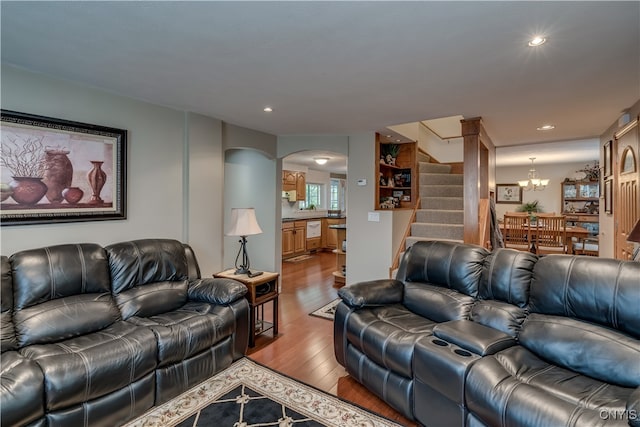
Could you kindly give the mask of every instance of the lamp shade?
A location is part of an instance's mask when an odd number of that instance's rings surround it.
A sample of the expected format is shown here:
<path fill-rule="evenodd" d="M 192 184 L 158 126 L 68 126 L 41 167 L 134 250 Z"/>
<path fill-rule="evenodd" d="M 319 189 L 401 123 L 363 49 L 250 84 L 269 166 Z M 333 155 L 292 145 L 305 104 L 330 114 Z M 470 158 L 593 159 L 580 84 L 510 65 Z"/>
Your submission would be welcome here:
<path fill-rule="evenodd" d="M 228 236 L 246 236 L 250 235 L 261 234 L 262 231 L 257 221 L 254 208 L 232 208 L 231 213 L 231 225 L 226 234 Z"/>
<path fill-rule="evenodd" d="M 636 243 L 640 243 L 640 218 L 636 223 L 634 227 L 627 237 L 627 241 L 635 242 Z"/>

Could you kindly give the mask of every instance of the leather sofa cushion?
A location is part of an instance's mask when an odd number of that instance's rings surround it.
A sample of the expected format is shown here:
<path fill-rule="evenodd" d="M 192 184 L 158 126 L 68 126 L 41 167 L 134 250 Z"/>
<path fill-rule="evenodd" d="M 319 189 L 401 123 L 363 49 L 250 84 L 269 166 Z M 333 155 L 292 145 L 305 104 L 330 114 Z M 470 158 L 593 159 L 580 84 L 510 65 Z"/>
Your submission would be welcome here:
<path fill-rule="evenodd" d="M 88 334 L 52 344 L 27 346 L 20 353 L 39 364 L 44 374 L 46 409 L 51 412 L 83 402 L 92 400 L 122 388 L 150 373 L 156 368 L 158 347 L 153 331 L 147 328 L 142 328 L 126 322 L 120 321 L 101 331 Z"/>
<path fill-rule="evenodd" d="M 101 330 L 116 322 L 120 319 L 120 314 L 110 294 L 105 292 L 104 294 L 82 294 L 47 301 L 31 307 L 16 311 L 14 315 L 14 321 L 20 347 L 36 344 L 46 344 L 79 336 Z"/>
<path fill-rule="evenodd" d="M 530 304 L 531 312 L 581 319 L 615 329 L 640 339 L 640 263 L 603 258 L 572 256 L 548 256 L 542 258 L 536 263 L 531 287 Z"/>
<path fill-rule="evenodd" d="M 517 336 L 527 316 L 527 310 L 508 303 L 496 300 L 478 300 L 471 309 L 469 318 L 473 321 L 505 333 L 513 337 Z"/>
<path fill-rule="evenodd" d="M 211 304 L 222 305 L 227 305 L 232 303 L 243 297 L 248 291 L 247 287 L 238 281 L 224 278 L 204 278 L 195 280 L 190 282 L 188 290 L 188 298 L 193 301 L 203 302 L 207 302 Z"/>
<path fill-rule="evenodd" d="M 413 351 L 416 341 L 420 338 L 431 334 L 435 322 L 431 320 L 411 312 L 399 304 L 386 306 L 365 308 L 353 311 L 346 319 L 346 340 L 358 350 L 363 353 L 375 363 L 397 374 L 412 379 L 412 361 Z"/>
<path fill-rule="evenodd" d="M 403 282 L 417 282 L 430 284 L 454 290 L 466 295 L 476 297 L 478 292 L 478 283 L 482 273 L 484 260 L 489 253 L 485 248 L 460 243 L 441 241 L 420 241 L 411 246 L 405 254 L 396 276 L 397 279 Z"/>
<path fill-rule="evenodd" d="M 17 340 L 15 333 L 14 325 L 12 320 L 13 310 L 13 299 L 12 276 L 11 267 L 7 256 L 0 256 L 0 272 L 1 276 L 0 283 L 0 303 L 1 307 L 0 314 L 0 352 L 4 352 L 9 350 L 13 350 L 17 348 Z"/>
<path fill-rule="evenodd" d="M 51 300 L 86 293 L 103 293 L 111 291 L 108 265 L 104 249 L 97 244 L 67 244 L 23 251 L 13 254 L 10 259 L 13 270 L 14 302 L 14 310 L 21 310 Z"/>
<path fill-rule="evenodd" d="M 516 344 L 515 338 L 500 331 L 469 320 L 460 320 L 441 323 L 435 326 L 432 333 L 437 337 L 445 341 L 456 345 L 475 354 L 482 356 L 495 353 Z"/>
<path fill-rule="evenodd" d="M 537 257 L 529 252 L 525 252 L 512 249 L 498 249 L 486 258 L 486 267 L 483 271 L 479 286 L 479 298 L 486 300 L 499 300 L 523 308 L 528 305 L 530 284 L 532 279 L 533 269 L 537 261 Z"/>
<path fill-rule="evenodd" d="M 452 320 L 467 319 L 475 301 L 473 297 L 461 293 L 455 290 L 423 283 L 409 282 L 405 284 L 404 298 L 403 302 L 406 307 L 413 312 L 432 321 L 439 322 L 444 322 Z"/>
<path fill-rule="evenodd" d="M 158 343 L 158 355 L 159 367 L 182 361 L 212 347 L 217 343 L 230 336 L 234 333 L 236 324 L 233 309 L 228 306 L 216 306 L 205 303 L 192 302 L 186 304 L 180 309 L 146 318 L 136 317 L 129 318 L 128 322 L 148 328 L 154 332 Z"/>
<path fill-rule="evenodd" d="M 627 400 L 634 389 L 604 383 L 598 380 L 553 365 L 537 357 L 522 346 L 515 346 L 491 356 L 484 357 L 472 365 L 467 377 L 465 396 L 470 411 L 486 425 L 516 425 L 524 427 L 555 426 L 568 425 L 579 426 L 604 425 L 603 414 L 622 414 Z"/>
<path fill-rule="evenodd" d="M 106 247 L 111 275 L 113 293 L 117 294 L 135 287 L 151 283 L 170 281 L 182 281 L 188 279 L 187 257 L 182 243 L 175 240 L 165 239 L 143 239 L 114 244 Z"/>
<path fill-rule="evenodd" d="M 37 364 L 25 358 L 15 351 L 9 351 L 3 353 L 0 359 L 0 386 L 2 391 L 0 395 L 0 422 L 2 426 L 25 425 L 44 416 L 44 381 L 42 373 Z"/>
<path fill-rule="evenodd" d="M 627 387 L 640 387 L 640 341 L 614 330 L 590 323 L 570 318 L 532 313 L 524 323 L 519 339 L 522 345 L 537 355 L 555 364 L 602 381 Z"/>
<path fill-rule="evenodd" d="M 174 310 L 182 306 L 187 301 L 187 291 L 188 285 L 186 280 L 181 281 L 149 283 L 142 286 L 138 286 L 122 292 L 115 296 L 116 303 L 122 314 L 123 320 L 127 320 L 133 316 L 144 317 L 148 317 Z"/>
<path fill-rule="evenodd" d="M 338 294 L 346 304 L 351 307 L 358 308 L 369 306 L 383 305 L 401 303 L 403 298 L 404 287 L 403 283 L 397 280 L 389 279 L 377 279 L 379 280 L 366 281 L 343 287 L 338 290 Z"/>

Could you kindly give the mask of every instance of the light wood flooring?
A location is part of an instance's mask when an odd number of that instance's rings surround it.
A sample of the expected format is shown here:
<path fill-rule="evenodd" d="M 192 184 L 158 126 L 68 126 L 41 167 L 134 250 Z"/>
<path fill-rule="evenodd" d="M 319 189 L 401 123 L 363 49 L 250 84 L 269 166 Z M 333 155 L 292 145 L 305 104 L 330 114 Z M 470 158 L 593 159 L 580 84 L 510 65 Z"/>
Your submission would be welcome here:
<path fill-rule="evenodd" d="M 279 334 L 274 338 L 272 332 L 268 331 L 256 339 L 256 346 L 248 350 L 248 357 L 279 372 L 365 408 L 407 426 L 416 426 L 417 424 L 403 417 L 349 376 L 345 369 L 335 361 L 333 346 L 333 321 L 308 315 L 313 311 L 338 297 L 332 274 L 335 269 L 335 254 L 328 252 L 321 252 L 306 260 L 297 263 L 283 262 L 281 281 L 281 292 L 279 298 Z M 272 317 L 272 303 L 266 303 L 264 313 L 266 320 Z"/>

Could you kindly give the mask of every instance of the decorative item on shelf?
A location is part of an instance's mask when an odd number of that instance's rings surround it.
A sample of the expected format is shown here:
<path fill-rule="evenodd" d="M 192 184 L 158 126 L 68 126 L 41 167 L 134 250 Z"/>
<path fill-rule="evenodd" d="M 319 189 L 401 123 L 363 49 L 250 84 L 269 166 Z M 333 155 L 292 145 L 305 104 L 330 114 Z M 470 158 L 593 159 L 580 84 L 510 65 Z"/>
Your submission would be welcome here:
<path fill-rule="evenodd" d="M 250 270 L 250 261 L 246 247 L 248 235 L 254 235 L 263 233 L 257 222 L 254 208 L 232 208 L 231 213 L 231 225 L 226 234 L 228 236 L 240 236 L 239 244 L 241 244 L 240 249 L 236 257 L 235 264 L 236 269 L 235 274 L 252 274 Z M 242 260 L 239 265 L 239 259 L 242 254 Z"/>
<path fill-rule="evenodd" d="M 379 181 L 379 185 L 382 186 L 386 186 L 386 181 L 382 173 L 383 172 L 380 172 Z"/>
<path fill-rule="evenodd" d="M 535 169 L 534 164 L 535 157 L 530 157 L 531 163 L 531 167 L 528 173 L 528 179 L 524 180 L 518 181 L 518 185 L 524 189 L 522 190 L 529 191 L 531 190 L 536 191 L 540 191 L 544 190 L 549 183 L 549 179 L 541 179 L 539 178 Z"/>
<path fill-rule="evenodd" d="M 599 161 L 594 161 L 594 163 L 591 167 L 588 163 L 584 169 L 577 170 L 576 173 L 583 173 L 581 180 L 582 179 L 590 181 L 598 181 L 600 176 Z"/>
<path fill-rule="evenodd" d="M 393 166 L 395 166 L 397 156 L 398 156 L 400 149 L 399 145 L 397 144 L 385 144 L 383 154 L 384 152 L 385 160 L 386 164 Z"/>

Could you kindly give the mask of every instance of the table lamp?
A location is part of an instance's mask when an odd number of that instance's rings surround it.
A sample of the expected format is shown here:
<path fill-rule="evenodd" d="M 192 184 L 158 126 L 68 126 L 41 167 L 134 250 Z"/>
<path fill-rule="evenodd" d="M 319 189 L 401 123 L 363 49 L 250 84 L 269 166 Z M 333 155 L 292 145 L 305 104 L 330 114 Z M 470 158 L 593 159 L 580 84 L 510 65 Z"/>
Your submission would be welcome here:
<path fill-rule="evenodd" d="M 254 208 L 232 208 L 231 213 L 231 225 L 226 234 L 228 236 L 239 236 L 242 238 L 238 241 L 241 245 L 240 249 L 236 257 L 235 264 L 236 269 L 235 274 L 246 274 L 251 275 L 250 269 L 250 262 L 246 247 L 248 235 L 254 235 L 263 233 L 257 222 Z M 242 261 L 239 266 L 239 259 L 242 253 Z"/>

